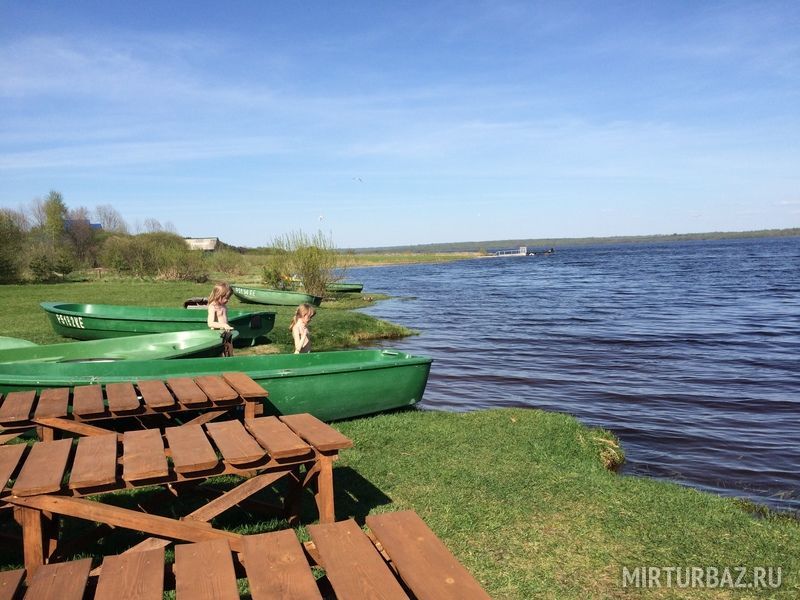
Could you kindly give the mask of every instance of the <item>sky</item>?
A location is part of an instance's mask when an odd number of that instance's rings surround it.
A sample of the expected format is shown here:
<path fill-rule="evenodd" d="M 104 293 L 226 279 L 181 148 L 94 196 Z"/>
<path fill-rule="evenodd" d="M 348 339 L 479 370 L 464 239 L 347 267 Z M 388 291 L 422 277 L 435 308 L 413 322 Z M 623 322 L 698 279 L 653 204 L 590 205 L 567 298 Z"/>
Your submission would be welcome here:
<path fill-rule="evenodd" d="M 25 209 L 55 189 L 71 209 L 111 204 L 135 231 L 152 218 L 188 237 L 217 237 L 233 246 L 264 246 L 291 232 L 324 233 L 338 247 L 349 248 L 466 241 L 739 231 L 800 226 L 800 1 L 687 1 L 335 1 L 81 1 L 0 0 L 0 208 Z"/>

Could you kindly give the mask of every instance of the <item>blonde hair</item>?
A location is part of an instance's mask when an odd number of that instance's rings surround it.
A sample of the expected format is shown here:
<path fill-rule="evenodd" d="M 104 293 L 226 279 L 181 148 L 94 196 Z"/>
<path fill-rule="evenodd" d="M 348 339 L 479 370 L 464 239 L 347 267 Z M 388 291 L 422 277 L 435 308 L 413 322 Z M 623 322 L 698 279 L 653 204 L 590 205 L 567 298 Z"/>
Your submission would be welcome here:
<path fill-rule="evenodd" d="M 306 316 L 312 317 L 316 314 L 316 309 L 312 305 L 307 303 L 303 303 L 298 306 L 292 319 L 289 329 L 291 331 L 296 323 L 302 318 Z"/>
<path fill-rule="evenodd" d="M 215 285 L 211 293 L 208 298 L 208 304 L 214 304 L 219 303 L 220 300 L 231 298 L 232 292 L 230 285 L 226 282 L 220 282 Z"/>

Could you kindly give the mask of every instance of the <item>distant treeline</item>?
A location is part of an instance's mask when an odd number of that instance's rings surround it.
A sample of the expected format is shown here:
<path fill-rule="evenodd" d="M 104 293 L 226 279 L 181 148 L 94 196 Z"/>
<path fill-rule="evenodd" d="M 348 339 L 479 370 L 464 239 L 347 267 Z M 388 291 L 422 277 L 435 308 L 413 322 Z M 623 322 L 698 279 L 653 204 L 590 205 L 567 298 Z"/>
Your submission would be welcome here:
<path fill-rule="evenodd" d="M 459 252 L 486 252 L 496 249 L 526 246 L 531 249 L 606 244 L 639 243 L 652 243 L 751 238 L 800 236 L 800 228 L 789 228 L 738 232 L 717 232 L 658 235 L 568 238 L 516 239 L 446 243 L 360 248 L 354 248 L 350 251 L 360 254 L 365 253 L 436 253 Z"/>

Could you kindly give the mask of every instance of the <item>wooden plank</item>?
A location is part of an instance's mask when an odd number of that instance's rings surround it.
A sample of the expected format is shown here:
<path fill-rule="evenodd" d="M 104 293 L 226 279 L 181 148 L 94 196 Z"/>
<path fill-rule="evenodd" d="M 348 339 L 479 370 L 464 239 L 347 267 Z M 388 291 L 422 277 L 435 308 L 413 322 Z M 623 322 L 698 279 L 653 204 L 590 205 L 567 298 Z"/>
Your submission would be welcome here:
<path fill-rule="evenodd" d="M 203 390 L 199 388 L 195 382 L 190 377 L 184 377 L 180 378 L 174 378 L 168 379 L 166 383 L 176 397 L 179 403 L 185 406 L 200 405 L 209 402 L 208 398 Z"/>
<path fill-rule="evenodd" d="M 337 450 L 352 447 L 354 442 L 330 426 L 308 413 L 299 414 L 281 416 L 280 420 L 287 424 L 295 433 L 320 451 L 328 451 Z"/>
<path fill-rule="evenodd" d="M 311 446 L 298 437 L 289 427 L 280 421 L 277 417 L 269 416 L 254 419 L 244 424 L 259 443 L 273 459 L 277 459 L 307 455 L 311 450 Z"/>
<path fill-rule="evenodd" d="M 251 463 L 264 457 L 265 451 L 247 432 L 241 422 L 235 420 L 220 422 L 212 422 L 205 425 L 207 431 L 222 454 L 225 461 L 233 465 Z"/>
<path fill-rule="evenodd" d="M 179 473 L 183 473 L 208 470 L 218 465 L 219 460 L 214 449 L 205 434 L 201 425 L 194 425 L 188 424 L 183 426 L 166 428 L 165 433 L 169 446 L 175 471 Z"/>
<path fill-rule="evenodd" d="M 163 548 L 142 551 L 113 556 L 104 557 L 95 595 L 93 600 L 125 600 L 129 599 L 146 600 L 161 600 L 163 596 L 164 580 L 164 567 L 165 553 Z"/>
<path fill-rule="evenodd" d="M 0 493 L 4 490 L 6 485 L 16 469 L 27 446 L 23 444 L 8 445 L 0 446 Z"/>
<path fill-rule="evenodd" d="M 307 529 L 319 553 L 321 563 L 338 599 L 354 598 L 408 599 L 407 595 L 372 543 L 353 520 L 349 519 L 338 523 L 309 525 Z"/>
<path fill-rule="evenodd" d="M 236 578 L 230 547 L 225 540 L 219 539 L 199 543 L 175 545 L 175 560 L 176 600 L 239 600 L 239 595 Z"/>
<path fill-rule="evenodd" d="M 68 411 L 69 395 L 69 388 L 49 388 L 41 391 L 38 403 L 35 410 L 34 418 L 61 417 L 66 416 Z"/>
<path fill-rule="evenodd" d="M 137 382 L 137 386 L 146 405 L 152 409 L 161 409 L 173 407 L 176 401 L 163 381 L 155 380 L 142 380 Z"/>
<path fill-rule="evenodd" d="M 200 376 L 194 378 L 195 383 L 202 389 L 211 401 L 215 403 L 222 402 L 227 402 L 239 399 L 239 395 L 222 377 L 214 375 Z"/>
<path fill-rule="evenodd" d="M 291 600 L 308 599 L 321 600 L 321 595 L 302 548 L 293 530 L 289 529 L 275 532 L 246 536 L 243 541 L 243 556 L 251 593 L 252 600 Z"/>
<path fill-rule="evenodd" d="M 128 481 L 164 477 L 169 474 L 167 459 L 164 450 L 163 440 L 158 430 L 126 431 L 123 436 L 123 480 Z"/>
<path fill-rule="evenodd" d="M 69 483 L 69 488 L 74 489 L 108 485 L 117 481 L 117 436 L 114 432 L 108 434 L 79 438 L 76 452 L 72 467 Z"/>
<path fill-rule="evenodd" d="M 36 395 L 36 390 L 23 391 L 11 392 L 7 394 L 0 409 L 0 423 L 13 423 L 28 420 L 31 414 Z"/>
<path fill-rule="evenodd" d="M 16 570 L 0 572 L 0 600 L 12 600 L 19 597 L 18 591 L 20 590 L 25 573 L 25 569 L 16 569 Z"/>
<path fill-rule="evenodd" d="M 222 373 L 223 378 L 243 399 L 258 399 L 268 397 L 268 393 L 261 385 L 256 382 L 247 374 L 239 372 Z"/>
<path fill-rule="evenodd" d="M 114 413 L 122 413 L 135 411 L 140 408 L 140 403 L 135 390 L 132 384 L 128 382 L 121 382 L 119 383 L 112 383 L 106 384 L 106 394 L 110 411 Z"/>
<path fill-rule="evenodd" d="M 80 417 L 103 414 L 107 412 L 103 399 L 103 393 L 101 385 L 87 385 L 83 386 L 76 386 L 73 390 L 73 414 Z"/>
<path fill-rule="evenodd" d="M 63 439 L 55 441 L 34 443 L 12 488 L 12 494 L 19 496 L 25 496 L 55 492 L 60 490 L 63 476 L 71 450 L 72 439 Z"/>
<path fill-rule="evenodd" d="M 82 422 L 64 418 L 36 418 L 32 421 L 37 424 L 53 430 L 57 429 L 63 431 L 74 433 L 81 436 L 87 436 L 104 435 L 112 432 L 110 430 L 102 428 Z"/>
<path fill-rule="evenodd" d="M 458 561 L 444 544 L 415 512 L 410 510 L 378 515 L 367 516 L 366 523 L 385 550 L 403 580 L 419 600 L 457 600 L 478 599 L 485 600 L 490 598 L 466 568 Z"/>
<path fill-rule="evenodd" d="M 84 593 L 88 580 L 91 563 L 91 557 L 74 561 L 44 565 L 36 569 L 29 581 L 28 589 L 25 597 L 34 599 L 73 600 L 80 600 L 84 597 Z"/>

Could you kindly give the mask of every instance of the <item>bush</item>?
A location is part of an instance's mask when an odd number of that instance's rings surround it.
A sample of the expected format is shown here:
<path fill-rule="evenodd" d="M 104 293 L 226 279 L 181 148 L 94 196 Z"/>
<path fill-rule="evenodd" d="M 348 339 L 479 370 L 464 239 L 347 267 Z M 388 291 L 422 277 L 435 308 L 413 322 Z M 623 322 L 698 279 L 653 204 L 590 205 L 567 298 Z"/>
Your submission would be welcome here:
<path fill-rule="evenodd" d="M 44 282 L 51 281 L 54 277 L 54 262 L 51 254 L 45 251 L 38 251 L 32 257 L 29 264 L 29 268 L 33 279 L 38 282 Z"/>
<path fill-rule="evenodd" d="M 138 277 L 154 277 L 170 280 L 184 280 L 198 282 L 208 281 L 208 272 L 202 254 L 190 251 L 182 237 L 175 234 L 164 232 L 154 232 L 132 236 L 113 236 L 105 241 L 102 254 L 103 266 L 116 270 L 121 273 L 128 273 Z"/>
<path fill-rule="evenodd" d="M 247 265 L 244 258 L 240 253 L 230 250 L 223 249 L 208 255 L 208 257 L 212 270 L 231 276 L 244 276 L 248 271 Z"/>
<path fill-rule="evenodd" d="M 327 237 L 321 231 L 313 236 L 309 236 L 302 232 L 291 233 L 276 239 L 273 245 L 278 252 L 273 256 L 271 266 L 281 274 L 291 274 L 300 279 L 306 292 L 318 296 L 325 296 L 327 284 L 337 280 L 336 273 L 341 271 L 343 266 L 340 262 L 339 256 L 331 239 Z"/>

